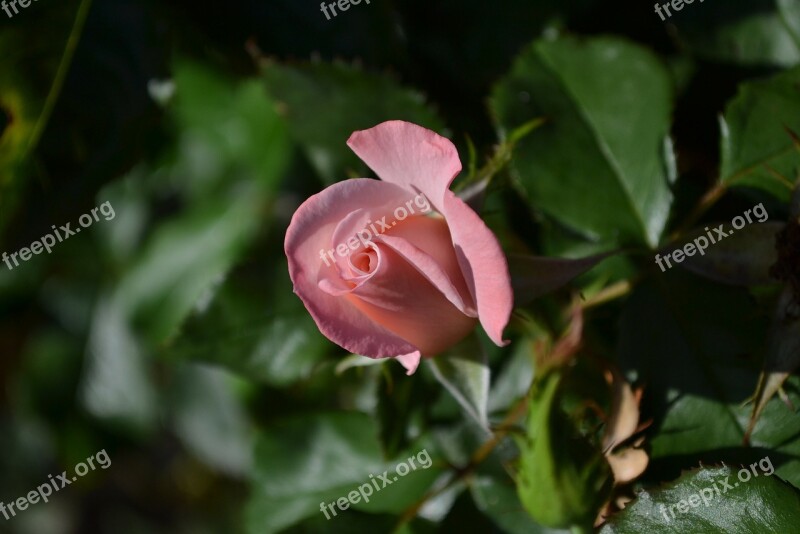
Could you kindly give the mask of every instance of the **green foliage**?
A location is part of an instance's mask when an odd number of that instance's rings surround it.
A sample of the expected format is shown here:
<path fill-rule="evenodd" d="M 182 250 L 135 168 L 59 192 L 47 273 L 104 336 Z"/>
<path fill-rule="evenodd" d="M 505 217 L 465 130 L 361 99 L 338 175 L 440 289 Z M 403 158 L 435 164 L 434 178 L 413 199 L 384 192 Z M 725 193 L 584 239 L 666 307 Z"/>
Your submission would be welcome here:
<path fill-rule="evenodd" d="M 753 0 L 746 3 L 728 2 L 718 2 L 701 6 L 684 4 L 683 13 L 674 13 L 674 21 L 679 29 L 678 35 L 685 41 L 691 51 L 699 56 L 713 60 L 745 64 L 762 64 L 788 67 L 800 64 L 800 4 L 795 0 Z"/>
<path fill-rule="evenodd" d="M 720 174 L 722 182 L 727 185 L 749 186 L 765 189 L 787 202 L 800 170 L 800 151 L 790 135 L 800 129 L 800 68 L 796 68 L 766 80 L 752 82 L 742 85 L 737 96 L 727 107 L 722 124 L 722 161 Z"/>
<path fill-rule="evenodd" d="M 554 41 L 539 41 L 525 51 L 516 61 L 509 74 L 495 88 L 491 101 L 501 132 L 507 132 L 527 120 L 543 116 L 547 123 L 520 142 L 513 164 L 516 178 L 527 194 L 531 207 L 542 211 L 590 239 L 612 244 L 633 242 L 654 245 L 658 242 L 666 224 L 672 200 L 669 185 L 675 179 L 673 157 L 668 139 L 672 92 L 668 72 L 651 53 L 625 41 L 608 38 L 585 40 L 565 38 Z"/>
<path fill-rule="evenodd" d="M 766 532 L 792 532 L 800 520 L 800 491 L 776 477 L 761 471 L 758 463 L 738 469 L 731 467 L 705 468 L 685 473 L 677 480 L 660 488 L 641 492 L 634 503 L 612 518 L 601 530 L 601 534 L 631 534 L 643 532 L 663 533 L 701 532 L 711 534 L 760 534 Z M 764 466 L 771 465 L 765 456 Z"/>

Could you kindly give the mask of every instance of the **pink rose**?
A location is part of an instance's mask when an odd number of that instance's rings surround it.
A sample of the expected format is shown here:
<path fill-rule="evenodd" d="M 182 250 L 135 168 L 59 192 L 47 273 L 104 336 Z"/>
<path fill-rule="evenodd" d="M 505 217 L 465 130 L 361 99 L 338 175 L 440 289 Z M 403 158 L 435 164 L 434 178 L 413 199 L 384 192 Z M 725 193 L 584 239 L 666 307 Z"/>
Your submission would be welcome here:
<path fill-rule="evenodd" d="M 353 133 L 347 144 L 382 180 L 352 179 L 335 184 L 306 200 L 294 214 L 285 238 L 285 250 L 295 293 L 300 297 L 323 334 L 348 351 L 373 358 L 396 357 L 412 375 L 423 356 L 432 357 L 462 340 L 479 321 L 490 338 L 498 345 L 505 345 L 501 335 L 510 317 L 513 301 L 507 262 L 497 240 L 478 215 L 448 188 L 462 167 L 453 143 L 431 131 L 404 121 L 388 121 L 370 129 Z"/>

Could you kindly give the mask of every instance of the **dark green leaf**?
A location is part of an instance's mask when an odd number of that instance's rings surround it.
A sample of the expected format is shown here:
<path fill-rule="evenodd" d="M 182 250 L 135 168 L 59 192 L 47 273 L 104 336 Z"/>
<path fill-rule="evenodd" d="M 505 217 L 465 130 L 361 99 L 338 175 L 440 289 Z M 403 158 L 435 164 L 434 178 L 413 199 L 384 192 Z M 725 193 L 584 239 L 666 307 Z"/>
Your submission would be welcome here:
<path fill-rule="evenodd" d="M 780 198 L 788 201 L 800 164 L 800 150 L 794 143 L 786 127 L 800 132 L 800 67 L 777 75 L 773 78 L 746 83 L 741 86 L 737 95 L 727 106 L 722 123 L 722 159 L 720 175 L 723 184 L 755 187 L 769 191 Z"/>
<path fill-rule="evenodd" d="M 623 40 L 606 38 L 588 40 L 564 39 L 536 42 L 517 59 L 510 74 L 494 89 L 491 101 L 501 132 L 506 133 L 532 119 L 543 117 L 548 121 L 518 144 L 512 162 L 517 178 L 527 194 L 532 208 L 539 209 L 589 238 L 609 243 L 635 242 L 655 245 L 663 232 L 671 206 L 670 184 L 674 179 L 674 162 L 668 138 L 672 100 L 670 77 L 664 66 L 649 52 Z"/>
<path fill-rule="evenodd" d="M 688 533 L 719 534 L 755 534 L 795 532 L 800 521 L 800 491 L 775 476 L 770 476 L 772 464 L 769 457 L 764 457 L 760 463 L 738 469 L 730 467 L 701 469 L 683 474 L 678 480 L 658 489 L 641 491 L 634 502 L 627 505 L 623 511 L 612 517 L 602 529 L 600 534 L 638 534 L 645 532 L 656 534 Z"/>

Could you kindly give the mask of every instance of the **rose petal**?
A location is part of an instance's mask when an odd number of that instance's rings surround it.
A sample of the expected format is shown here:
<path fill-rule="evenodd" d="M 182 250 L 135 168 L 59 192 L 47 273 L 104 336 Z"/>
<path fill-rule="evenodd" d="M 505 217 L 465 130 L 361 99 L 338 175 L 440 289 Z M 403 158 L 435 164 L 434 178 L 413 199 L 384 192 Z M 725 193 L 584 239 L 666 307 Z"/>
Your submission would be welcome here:
<path fill-rule="evenodd" d="M 378 244 L 379 254 L 378 264 L 369 282 L 354 288 L 348 297 L 351 303 L 378 324 L 414 345 L 424 356 L 433 356 L 450 347 L 465 337 L 477 325 L 477 320 L 462 313 L 412 265 L 390 247 Z"/>
<path fill-rule="evenodd" d="M 408 122 L 395 120 L 382 123 L 370 129 L 354 132 L 346 143 L 383 181 L 403 186 L 406 190 L 423 193 L 437 210 L 441 211 L 444 195 L 451 183 L 462 167 L 455 146 L 447 139 L 430 130 Z"/>
<path fill-rule="evenodd" d="M 406 368 L 408 376 L 414 374 L 420 364 L 421 358 L 419 351 L 416 352 L 399 356 L 395 358 Z"/>
<path fill-rule="evenodd" d="M 405 201 L 408 195 L 406 191 L 396 185 L 369 179 L 355 179 L 335 184 L 306 200 L 295 213 L 287 231 L 284 245 L 295 293 L 300 297 L 322 333 L 334 342 L 353 353 L 371 357 L 390 357 L 416 352 L 419 348 L 366 317 L 348 298 L 333 296 L 320 289 L 319 285 L 326 272 L 336 273 L 335 267 L 326 265 L 320 257 L 320 250 L 327 250 L 331 247 L 330 238 L 339 222 L 356 208 L 371 205 Z"/>
<path fill-rule="evenodd" d="M 449 226 L 460 267 L 477 308 L 479 319 L 485 331 L 492 341 L 500 347 L 509 343 L 502 338 L 504 328 L 508 323 L 513 306 L 513 294 L 510 283 L 510 276 L 506 258 L 495 236 L 478 215 L 452 192 L 447 190 L 444 199 L 444 208 L 442 212 Z"/>
<path fill-rule="evenodd" d="M 386 244 L 404 258 L 450 301 L 460 312 L 472 317 L 477 317 L 477 312 L 458 263 L 449 230 L 444 219 L 429 217 L 414 217 L 403 222 L 377 238 L 378 242 Z"/>

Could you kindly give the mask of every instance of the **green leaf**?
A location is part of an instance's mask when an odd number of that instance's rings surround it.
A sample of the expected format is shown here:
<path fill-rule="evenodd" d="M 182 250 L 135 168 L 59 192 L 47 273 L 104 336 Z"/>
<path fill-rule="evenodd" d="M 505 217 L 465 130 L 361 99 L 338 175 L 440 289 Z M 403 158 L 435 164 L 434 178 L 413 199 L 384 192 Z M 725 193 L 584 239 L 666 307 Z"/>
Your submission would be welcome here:
<path fill-rule="evenodd" d="M 678 37 L 686 43 L 689 49 L 701 58 L 747 65 L 769 65 L 781 67 L 790 67 L 800 63 L 800 3 L 796 0 L 750 0 L 746 2 L 711 2 L 684 6 L 680 13 L 676 13 L 668 20 L 675 24 Z"/>
<path fill-rule="evenodd" d="M 179 333 L 163 350 L 163 357 L 170 359 L 200 361 L 222 365 L 247 377 L 277 387 L 285 387 L 299 380 L 306 379 L 331 348 L 331 344 L 319 331 L 310 315 L 291 290 L 292 285 L 284 262 L 279 262 L 273 269 L 273 276 L 264 276 L 270 267 L 259 263 L 246 269 L 236 269 L 202 307 L 195 309 L 182 326 Z"/>
<path fill-rule="evenodd" d="M 401 455 L 393 462 L 384 462 L 377 438 L 377 427 L 371 417 L 359 413 L 333 413 L 297 416 L 274 425 L 261 438 L 256 450 L 256 462 L 253 493 L 246 507 L 246 532 L 267 534 L 280 531 L 305 518 L 317 515 L 322 517 L 321 503 L 332 503 L 363 486 L 365 495 L 370 485 L 374 491 L 366 504 L 360 496 L 354 508 L 373 512 L 389 511 L 397 514 L 418 499 L 439 473 L 439 469 L 423 467 L 425 458 L 421 450 L 413 452 L 417 467 L 401 478 L 395 468 L 402 462 L 409 466 L 411 454 Z M 339 515 L 352 513 L 335 507 L 336 516 L 328 509 L 331 521 L 336 521 Z M 386 472 L 390 483 L 385 488 L 380 476 Z M 434 457 L 428 455 L 429 467 L 437 465 Z"/>
<path fill-rule="evenodd" d="M 516 306 L 523 305 L 530 302 L 567 284 L 573 279 L 589 270 L 613 253 L 606 253 L 579 259 L 574 259 L 542 257 L 526 255 L 512 255 L 508 258 Z"/>
<path fill-rule="evenodd" d="M 490 377 L 487 356 L 477 336 L 473 334 L 444 354 L 428 360 L 435 377 L 453 396 L 467 413 L 482 427 L 488 430 L 488 404 Z"/>
<path fill-rule="evenodd" d="M 264 67 L 264 75 L 269 91 L 279 103 L 279 108 L 286 119 L 294 138 L 303 148 L 309 160 L 327 184 L 343 180 L 350 175 L 367 176 L 367 168 L 346 145 L 346 141 L 354 131 L 367 129 L 387 120 L 406 120 L 439 132 L 443 132 L 443 122 L 426 105 L 422 95 L 401 87 L 390 78 L 365 72 L 343 64 L 316 63 L 294 66 L 281 65 L 272 63 Z"/>
<path fill-rule="evenodd" d="M 130 328 L 123 305 L 112 298 L 103 295 L 95 307 L 87 349 L 87 362 L 80 390 L 82 402 L 90 414 L 101 419 L 119 424 L 138 432 L 153 430 L 157 421 L 158 411 L 157 392 L 146 366 L 145 349 Z"/>
<path fill-rule="evenodd" d="M 234 264 L 258 228 L 259 196 L 255 189 L 241 191 L 236 199 L 222 199 L 159 227 L 151 236 L 141 255 L 132 266 L 118 287 L 119 297 L 130 310 L 131 315 L 148 334 L 153 341 L 159 342 L 168 338 L 204 293 L 214 286 Z"/>
<path fill-rule="evenodd" d="M 666 225 L 672 200 L 669 184 L 674 180 L 672 151 L 668 140 L 672 99 L 670 76 L 665 67 L 649 51 L 620 39 L 602 38 L 587 40 L 565 38 L 552 41 L 537 41 L 516 60 L 510 74 L 501 81 L 492 93 L 491 102 L 501 133 L 506 134 L 525 122 L 543 116 L 548 122 L 518 143 L 512 162 L 517 179 L 529 198 L 530 205 L 590 238 L 611 244 L 632 242 L 656 245 Z"/>
<path fill-rule="evenodd" d="M 138 168 L 115 193 L 125 201 L 130 197 L 124 186 L 136 189 L 138 179 L 150 183 L 151 195 L 177 196 L 184 209 L 154 223 L 134 257 L 128 260 L 115 290 L 116 298 L 127 307 L 126 313 L 151 342 L 160 343 L 170 338 L 201 297 L 208 295 L 242 256 L 264 227 L 264 213 L 268 214 L 276 187 L 283 176 L 289 145 L 288 134 L 260 83 L 252 80 L 235 83 L 204 67 L 178 62 L 175 75 L 176 89 L 175 108 L 170 111 L 174 117 L 178 149 L 167 157 L 167 163 L 153 169 Z M 126 210 L 107 233 L 108 239 L 142 232 L 144 213 L 141 200 L 136 197 L 132 209 L 136 214 L 131 221 Z M 108 248 L 119 257 L 118 246 L 109 243 Z"/>
<path fill-rule="evenodd" d="M 656 534 L 700 532 L 707 534 L 761 534 L 769 532 L 795 532 L 800 521 L 800 491 L 775 476 L 770 476 L 772 464 L 769 457 L 764 457 L 761 464 L 755 464 L 738 469 L 730 467 L 707 468 L 685 473 L 677 480 L 660 488 L 640 492 L 634 502 L 628 504 L 623 511 L 613 516 L 601 530 L 600 534 L 638 534 L 645 532 Z"/>
<path fill-rule="evenodd" d="M 478 509 L 492 519 L 502 531 L 508 534 L 567 534 L 569 530 L 557 530 L 542 526 L 532 520 L 520 502 L 513 484 L 510 480 L 505 484 L 498 480 L 487 476 L 475 478 L 470 485 L 471 494 Z"/>
<path fill-rule="evenodd" d="M 721 148 L 722 160 L 720 174 L 722 184 L 730 186 L 748 186 L 763 189 L 788 202 L 793 185 L 800 171 L 800 151 L 787 130 L 800 131 L 800 67 L 779 74 L 769 79 L 749 82 L 740 86 L 738 94 L 727 106 L 721 123 L 722 133 Z"/>
<path fill-rule="evenodd" d="M 598 449 L 592 446 L 586 438 L 579 434 L 573 423 L 561 407 L 560 389 L 563 376 L 561 369 L 553 369 L 538 377 L 533 386 L 526 436 L 523 442 L 518 476 L 517 491 L 522 504 L 535 520 L 543 525 L 554 528 L 587 528 L 591 526 L 602 505 L 609 496 L 612 480 L 610 466 Z"/>
<path fill-rule="evenodd" d="M 250 472 L 252 464 L 253 434 L 240 401 L 235 392 L 236 384 L 232 376 L 217 368 L 189 364 L 177 367 L 169 392 L 175 431 L 186 447 L 203 462 L 227 475 L 240 477 Z"/>

